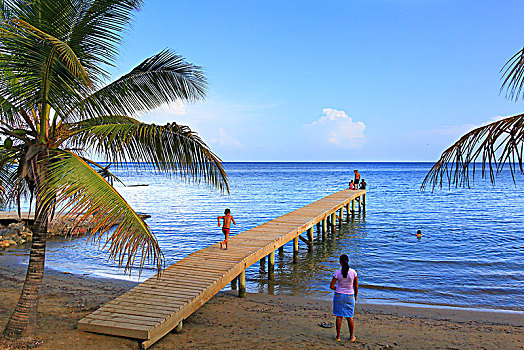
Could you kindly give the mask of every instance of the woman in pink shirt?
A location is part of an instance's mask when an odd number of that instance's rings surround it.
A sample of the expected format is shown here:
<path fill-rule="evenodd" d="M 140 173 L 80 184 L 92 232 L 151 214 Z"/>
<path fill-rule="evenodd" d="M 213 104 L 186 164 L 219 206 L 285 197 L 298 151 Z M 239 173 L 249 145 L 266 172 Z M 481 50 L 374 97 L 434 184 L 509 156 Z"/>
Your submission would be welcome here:
<path fill-rule="evenodd" d="M 349 258 L 346 254 L 340 256 L 339 262 L 340 262 L 342 268 L 335 273 L 330 284 L 330 288 L 336 291 L 333 300 L 333 313 L 336 317 L 336 328 L 337 334 L 336 339 L 340 342 L 340 332 L 343 317 L 346 317 L 350 333 L 350 341 L 355 343 L 356 339 L 353 334 L 354 332 L 354 323 L 353 319 L 354 313 L 354 308 L 358 292 L 358 280 L 356 271 L 349 267 Z"/>

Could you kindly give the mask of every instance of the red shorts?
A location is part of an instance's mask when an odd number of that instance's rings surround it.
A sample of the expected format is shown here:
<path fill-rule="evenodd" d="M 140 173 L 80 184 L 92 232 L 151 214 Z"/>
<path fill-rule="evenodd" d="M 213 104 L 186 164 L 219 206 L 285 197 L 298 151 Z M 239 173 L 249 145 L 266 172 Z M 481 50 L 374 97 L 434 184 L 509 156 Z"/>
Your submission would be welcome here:
<path fill-rule="evenodd" d="M 222 232 L 225 234 L 229 234 L 230 228 L 222 228 Z"/>

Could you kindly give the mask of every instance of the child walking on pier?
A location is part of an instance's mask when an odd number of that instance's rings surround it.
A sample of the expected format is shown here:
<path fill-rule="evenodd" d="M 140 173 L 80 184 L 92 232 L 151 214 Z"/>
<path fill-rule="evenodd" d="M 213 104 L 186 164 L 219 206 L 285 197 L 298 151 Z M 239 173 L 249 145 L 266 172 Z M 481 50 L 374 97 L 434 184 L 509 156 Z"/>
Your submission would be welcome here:
<path fill-rule="evenodd" d="M 220 227 L 221 226 L 220 221 L 221 218 L 223 220 L 223 224 L 222 231 L 223 232 L 225 236 L 225 240 L 221 242 L 220 243 L 220 249 L 222 249 L 224 244 L 227 251 L 228 245 L 229 234 L 231 222 L 235 225 L 236 225 L 236 223 L 232 215 L 230 215 L 230 209 L 225 209 L 224 214 L 224 216 L 219 216 L 217 217 L 218 223 L 218 227 Z"/>

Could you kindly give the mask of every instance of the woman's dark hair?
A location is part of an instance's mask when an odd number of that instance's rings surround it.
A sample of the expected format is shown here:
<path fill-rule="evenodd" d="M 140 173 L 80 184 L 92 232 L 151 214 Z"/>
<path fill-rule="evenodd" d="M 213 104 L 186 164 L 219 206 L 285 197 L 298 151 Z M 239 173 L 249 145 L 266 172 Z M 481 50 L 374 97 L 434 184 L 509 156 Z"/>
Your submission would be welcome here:
<path fill-rule="evenodd" d="M 347 278 L 348 273 L 349 269 L 349 259 L 347 255 L 344 254 L 340 256 L 339 260 L 342 265 L 342 274 L 344 278 Z"/>
<path fill-rule="evenodd" d="M 230 213 L 230 209 L 225 209 L 224 214 L 226 215 Z"/>

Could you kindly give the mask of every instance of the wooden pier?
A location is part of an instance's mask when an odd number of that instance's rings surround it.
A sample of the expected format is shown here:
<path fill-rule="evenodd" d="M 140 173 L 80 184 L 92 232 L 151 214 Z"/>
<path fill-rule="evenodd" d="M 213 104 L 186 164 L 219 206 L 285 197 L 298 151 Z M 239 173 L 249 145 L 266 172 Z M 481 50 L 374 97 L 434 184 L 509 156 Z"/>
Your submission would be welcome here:
<path fill-rule="evenodd" d="M 342 190 L 280 217 L 229 238 L 229 250 L 220 250 L 218 243 L 198 251 L 170 266 L 163 271 L 160 278 L 154 276 L 79 321 L 78 329 L 91 332 L 134 338 L 140 341 L 142 348 L 146 349 L 171 331 L 182 329 L 182 322 L 229 283 L 238 281 L 239 297 L 245 297 L 245 270 L 257 261 L 265 262 L 268 255 L 268 278 L 273 279 L 275 250 L 293 240 L 294 264 L 298 258 L 298 240 L 303 240 L 312 248 L 313 229 L 316 224 L 323 234 L 321 238 L 325 239 L 328 225 L 335 225 L 337 218 L 342 221 L 345 209 L 348 216 L 357 212 L 365 209 L 366 190 Z M 307 231 L 307 239 L 299 236 Z"/>

